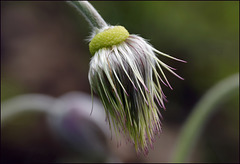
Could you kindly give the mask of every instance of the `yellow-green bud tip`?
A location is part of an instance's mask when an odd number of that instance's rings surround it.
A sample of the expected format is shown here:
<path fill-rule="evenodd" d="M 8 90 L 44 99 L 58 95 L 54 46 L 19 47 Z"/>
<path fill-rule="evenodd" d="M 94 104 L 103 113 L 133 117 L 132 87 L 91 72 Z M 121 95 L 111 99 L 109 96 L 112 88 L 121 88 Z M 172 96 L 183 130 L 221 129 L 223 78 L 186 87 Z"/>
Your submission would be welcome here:
<path fill-rule="evenodd" d="M 113 26 L 115 27 L 111 28 L 104 30 L 104 31 L 99 33 L 93 38 L 89 44 L 89 49 L 91 54 L 94 55 L 96 51 L 98 51 L 100 49 L 106 47 L 104 48 L 110 47 L 114 45 L 116 45 L 124 41 L 128 38 L 129 34 L 127 30 L 122 26 Z"/>

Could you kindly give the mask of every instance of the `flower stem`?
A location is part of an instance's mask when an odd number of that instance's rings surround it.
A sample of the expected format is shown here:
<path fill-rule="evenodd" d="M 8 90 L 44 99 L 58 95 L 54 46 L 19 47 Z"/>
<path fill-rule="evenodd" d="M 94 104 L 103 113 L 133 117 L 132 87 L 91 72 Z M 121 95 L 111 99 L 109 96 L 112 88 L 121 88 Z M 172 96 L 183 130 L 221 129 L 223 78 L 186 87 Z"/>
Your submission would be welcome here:
<path fill-rule="evenodd" d="M 194 108 L 188 119 L 185 123 L 180 134 L 176 147 L 175 152 L 172 157 L 172 162 L 182 163 L 187 161 L 194 146 L 200 134 L 211 115 L 217 110 L 216 105 L 223 102 L 223 100 L 226 100 L 234 91 L 238 91 L 239 85 L 239 73 L 237 73 L 221 81 L 209 90 Z"/>
<path fill-rule="evenodd" d="M 107 24 L 104 20 L 92 5 L 87 1 L 67 1 L 67 3 L 76 8 L 78 12 L 79 11 L 82 14 L 89 23 L 90 24 L 92 28 L 98 28 L 98 29 L 103 27 L 106 26 L 107 26 Z"/>
<path fill-rule="evenodd" d="M 3 127 L 3 122 L 7 120 L 13 116 L 17 115 L 19 113 L 26 111 L 33 111 L 48 112 L 48 111 L 51 107 L 55 101 L 55 98 L 48 96 L 40 94 L 28 94 L 24 95 L 21 95 L 5 101 L 1 104 L 1 124 Z"/>

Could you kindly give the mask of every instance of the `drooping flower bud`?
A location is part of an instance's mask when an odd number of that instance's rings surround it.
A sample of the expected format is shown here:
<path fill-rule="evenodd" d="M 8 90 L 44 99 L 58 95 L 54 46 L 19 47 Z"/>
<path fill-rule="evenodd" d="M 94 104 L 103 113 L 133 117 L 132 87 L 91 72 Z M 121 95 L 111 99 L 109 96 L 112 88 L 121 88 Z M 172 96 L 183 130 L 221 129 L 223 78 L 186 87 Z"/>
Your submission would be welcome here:
<path fill-rule="evenodd" d="M 175 69 L 167 65 L 157 58 L 157 54 L 179 61 L 184 62 L 184 61 L 173 57 L 159 51 L 154 48 L 143 38 L 137 35 L 129 35 L 128 31 L 123 26 L 109 26 L 99 30 L 100 32 L 93 37 L 89 45 L 90 51 L 93 56 L 90 63 L 89 78 L 91 89 L 98 94 L 104 106 L 108 120 L 112 122 L 113 126 L 115 133 L 120 132 L 129 138 L 135 145 L 137 152 L 143 152 L 146 154 L 148 151 L 148 145 L 152 146 L 153 139 L 155 134 L 161 131 L 161 115 L 158 106 L 165 109 L 164 102 L 166 99 L 160 84 L 161 82 L 172 89 L 163 71 L 164 68 L 181 79 L 183 79 L 173 71 Z"/>

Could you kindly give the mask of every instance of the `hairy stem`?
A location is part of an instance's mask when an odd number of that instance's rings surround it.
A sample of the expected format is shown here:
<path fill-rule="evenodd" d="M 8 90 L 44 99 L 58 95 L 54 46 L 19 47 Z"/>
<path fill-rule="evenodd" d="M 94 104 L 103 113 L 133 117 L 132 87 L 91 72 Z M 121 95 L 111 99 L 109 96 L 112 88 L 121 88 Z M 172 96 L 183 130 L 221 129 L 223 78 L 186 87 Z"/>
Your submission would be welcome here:
<path fill-rule="evenodd" d="M 92 5 L 87 1 L 67 1 L 67 3 L 76 8 L 78 12 L 79 11 L 82 14 L 89 23 L 90 24 L 92 28 L 98 28 L 98 29 L 103 27 L 106 26 L 107 26 L 107 24 L 104 20 Z"/>
<path fill-rule="evenodd" d="M 215 112 L 217 108 L 215 108 L 217 104 L 221 103 L 228 98 L 228 97 L 239 89 L 239 73 L 238 73 L 221 81 L 209 90 L 203 97 L 195 107 L 187 120 L 184 125 L 177 143 L 176 147 L 175 152 L 172 157 L 172 162 L 186 162 L 191 153 L 194 146 L 200 134 L 211 115 Z"/>

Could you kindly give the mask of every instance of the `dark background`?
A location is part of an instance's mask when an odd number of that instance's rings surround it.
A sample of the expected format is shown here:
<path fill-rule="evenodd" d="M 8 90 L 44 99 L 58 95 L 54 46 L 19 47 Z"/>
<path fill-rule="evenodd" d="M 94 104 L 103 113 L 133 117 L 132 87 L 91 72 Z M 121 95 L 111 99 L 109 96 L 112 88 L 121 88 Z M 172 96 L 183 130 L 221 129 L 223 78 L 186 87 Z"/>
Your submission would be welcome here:
<path fill-rule="evenodd" d="M 187 65 L 163 57 L 161 60 L 176 68 L 178 74 L 186 79 L 182 81 L 166 71 L 168 78 L 174 89 L 173 91 L 166 87 L 162 87 L 170 102 L 166 103 L 167 111 L 161 111 L 164 118 L 163 123 L 163 132 L 155 143 L 155 150 L 150 150 L 149 157 L 137 158 L 135 154 L 130 157 L 120 156 L 124 162 L 165 162 L 169 161 L 175 143 L 184 122 L 195 105 L 209 88 L 222 79 L 239 71 L 239 2 L 235 1 L 196 2 L 192 1 L 186 2 L 167 2 L 161 1 L 143 2 L 103 2 L 92 1 L 93 5 L 99 12 L 106 22 L 113 25 L 122 25 L 132 34 L 139 34 L 146 39 L 157 49 L 170 55 L 188 61 Z M 18 95 L 29 93 L 41 93 L 56 97 L 60 96 L 71 91 L 79 91 L 91 94 L 87 75 L 91 56 L 86 39 L 90 32 L 90 28 L 82 16 L 64 2 L 1 2 L 1 100 L 3 101 Z M 190 160 L 192 162 L 239 162 L 239 93 L 229 98 L 227 102 L 219 104 L 217 111 L 207 124 Z M 10 143 L 15 137 L 3 136 L 13 134 L 2 131 L 3 141 L 2 151 L 10 158 L 17 158 L 20 153 L 24 161 L 25 154 L 19 149 L 19 145 L 9 145 L 3 143 Z M 50 159 L 44 156 L 40 156 L 42 160 L 48 161 L 55 160 L 61 153 Z M 48 139 L 45 135 L 43 149 L 48 149 Z M 17 131 L 12 126 L 8 126 L 8 131 Z M 24 138 L 24 129 L 17 132 Z M 21 136 L 16 139 L 21 143 Z M 30 138 L 35 136 L 26 133 Z M 32 120 L 35 117 L 27 117 Z"/>

